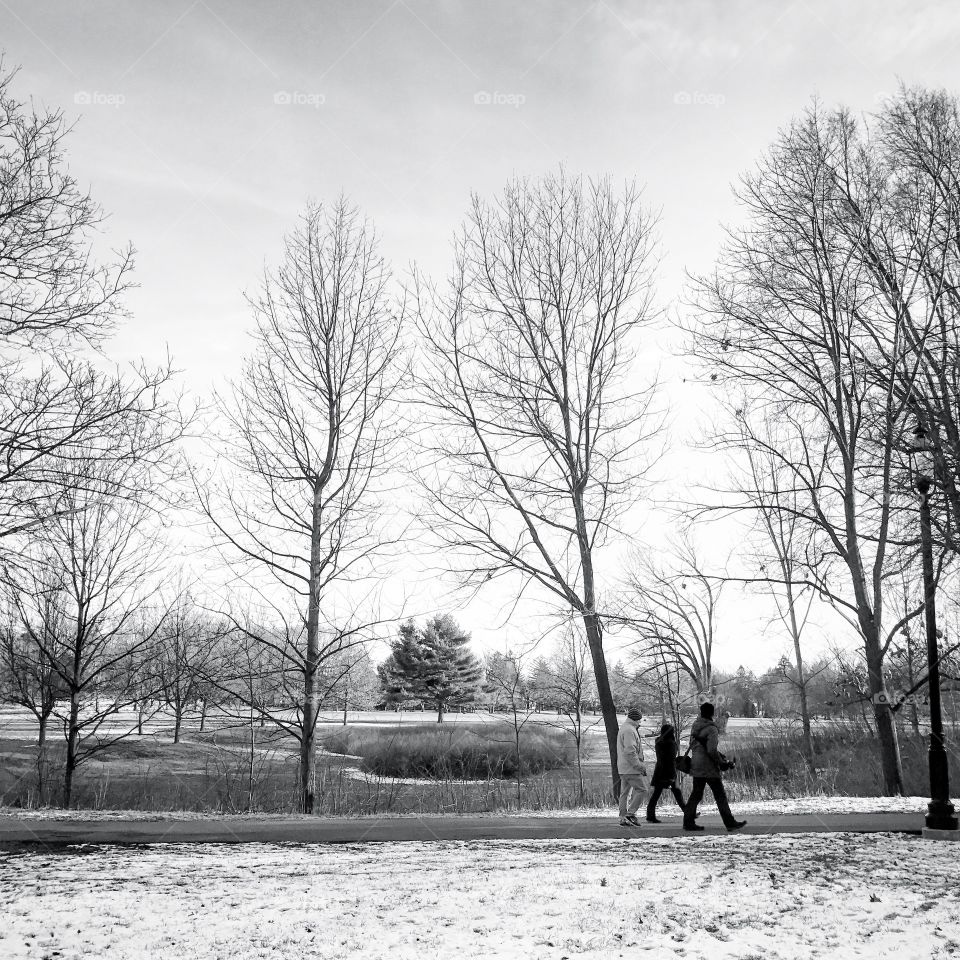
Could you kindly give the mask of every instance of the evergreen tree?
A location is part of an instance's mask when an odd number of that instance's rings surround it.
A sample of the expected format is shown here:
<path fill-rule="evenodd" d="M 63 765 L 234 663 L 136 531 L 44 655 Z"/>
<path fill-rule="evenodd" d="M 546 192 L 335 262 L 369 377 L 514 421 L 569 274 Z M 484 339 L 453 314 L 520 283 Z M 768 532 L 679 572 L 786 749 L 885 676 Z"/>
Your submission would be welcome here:
<path fill-rule="evenodd" d="M 399 703 L 414 701 L 430 705 L 438 711 L 438 722 L 442 722 L 444 712 L 451 706 L 474 702 L 482 687 L 483 669 L 469 648 L 470 635 L 462 630 L 452 617 L 445 615 L 429 620 L 422 630 L 411 620 L 402 625 L 389 657 L 379 669 L 386 702 Z"/>

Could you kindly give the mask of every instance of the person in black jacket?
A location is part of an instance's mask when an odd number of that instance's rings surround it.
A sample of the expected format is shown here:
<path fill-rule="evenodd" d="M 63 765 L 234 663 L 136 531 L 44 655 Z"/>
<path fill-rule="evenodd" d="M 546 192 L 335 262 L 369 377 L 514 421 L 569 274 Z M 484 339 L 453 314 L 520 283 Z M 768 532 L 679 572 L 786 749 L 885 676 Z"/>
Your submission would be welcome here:
<path fill-rule="evenodd" d="M 656 806 L 664 790 L 669 789 L 681 810 L 685 812 L 685 804 L 682 793 L 677 784 L 676 758 L 677 748 L 675 728 L 671 723 L 664 723 L 655 742 L 656 763 L 651 782 L 653 789 L 647 807 L 646 816 L 647 822 L 660 823 L 656 816 Z"/>

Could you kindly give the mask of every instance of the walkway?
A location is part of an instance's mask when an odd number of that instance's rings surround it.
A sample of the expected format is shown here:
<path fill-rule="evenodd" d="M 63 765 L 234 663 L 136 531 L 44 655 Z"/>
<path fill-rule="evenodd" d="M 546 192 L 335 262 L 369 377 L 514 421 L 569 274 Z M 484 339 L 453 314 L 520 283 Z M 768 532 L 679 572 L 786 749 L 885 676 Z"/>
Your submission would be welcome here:
<path fill-rule="evenodd" d="M 631 829 L 620 827 L 615 818 L 573 817 L 488 816 L 484 817 L 437 816 L 382 818 L 270 818 L 234 817 L 170 820 L 45 820 L 0 816 L 0 846 L 33 845 L 199 843 L 348 843 L 426 841 L 609 839 L 656 837 L 684 837 L 694 841 L 698 835 L 683 833 L 678 819 Z M 762 815 L 751 816 L 743 834 L 851 832 L 860 833 L 886 832 L 919 833 L 924 823 L 921 814 L 880 814 Z M 706 829 L 703 835 L 726 834 L 717 816 L 704 814 L 699 821 Z"/>

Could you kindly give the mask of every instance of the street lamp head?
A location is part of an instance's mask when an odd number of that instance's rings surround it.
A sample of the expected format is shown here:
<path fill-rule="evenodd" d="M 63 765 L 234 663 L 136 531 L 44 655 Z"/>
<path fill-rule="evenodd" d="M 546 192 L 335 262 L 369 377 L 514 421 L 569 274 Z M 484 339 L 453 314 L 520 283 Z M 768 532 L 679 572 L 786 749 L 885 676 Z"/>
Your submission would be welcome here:
<path fill-rule="evenodd" d="M 909 449 L 910 474 L 912 485 L 922 494 L 928 493 L 932 485 L 935 473 L 934 451 L 927 434 L 922 424 L 918 422 L 912 433 L 913 442 Z"/>

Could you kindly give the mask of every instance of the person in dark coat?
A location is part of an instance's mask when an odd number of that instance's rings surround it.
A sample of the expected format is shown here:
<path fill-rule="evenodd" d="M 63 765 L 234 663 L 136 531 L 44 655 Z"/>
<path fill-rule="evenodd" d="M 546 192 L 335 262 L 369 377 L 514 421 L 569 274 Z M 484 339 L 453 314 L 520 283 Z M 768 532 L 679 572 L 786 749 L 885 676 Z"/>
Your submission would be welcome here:
<path fill-rule="evenodd" d="M 698 807 L 703 798 L 706 786 L 710 787 L 722 819 L 728 831 L 738 830 L 746 824 L 746 820 L 737 820 L 731 811 L 722 780 L 722 771 L 733 765 L 727 763 L 724 756 L 719 750 L 719 730 L 714 720 L 714 704 L 704 702 L 700 707 L 700 717 L 694 721 L 690 735 L 691 757 L 691 772 L 693 779 L 693 787 L 685 809 L 684 830 L 701 832 L 704 828 L 695 823 Z"/>
<path fill-rule="evenodd" d="M 682 812 L 685 810 L 685 801 L 676 781 L 677 774 L 676 765 L 677 742 L 674 725 L 665 722 L 655 742 L 656 763 L 651 782 L 653 789 L 646 809 L 646 821 L 653 823 L 660 823 L 656 816 L 656 806 L 664 790 L 670 790 Z"/>

